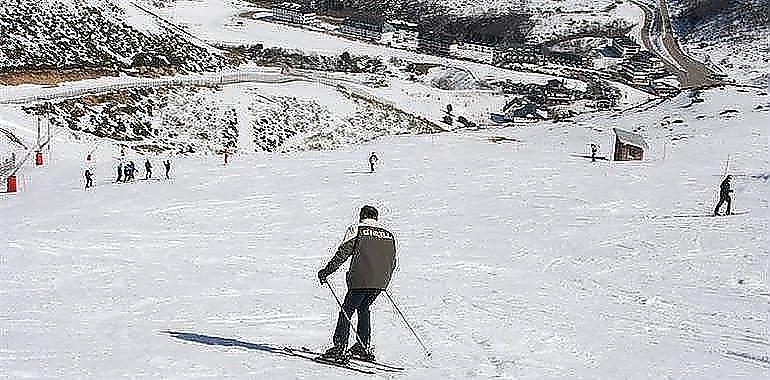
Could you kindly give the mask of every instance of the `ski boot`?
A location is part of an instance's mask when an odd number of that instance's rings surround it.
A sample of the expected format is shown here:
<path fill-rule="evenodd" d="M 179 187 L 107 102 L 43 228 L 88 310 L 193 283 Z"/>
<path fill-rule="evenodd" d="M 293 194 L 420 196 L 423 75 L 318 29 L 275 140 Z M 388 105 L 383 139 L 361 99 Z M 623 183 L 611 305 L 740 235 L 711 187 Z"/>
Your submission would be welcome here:
<path fill-rule="evenodd" d="M 355 343 L 350 350 L 350 356 L 358 360 L 369 362 L 374 362 L 375 358 L 374 354 L 369 350 L 364 348 L 361 344 Z"/>
<path fill-rule="evenodd" d="M 346 352 L 345 347 L 341 346 L 333 346 L 317 358 L 321 360 L 325 361 L 342 364 L 347 364 L 350 359 Z"/>

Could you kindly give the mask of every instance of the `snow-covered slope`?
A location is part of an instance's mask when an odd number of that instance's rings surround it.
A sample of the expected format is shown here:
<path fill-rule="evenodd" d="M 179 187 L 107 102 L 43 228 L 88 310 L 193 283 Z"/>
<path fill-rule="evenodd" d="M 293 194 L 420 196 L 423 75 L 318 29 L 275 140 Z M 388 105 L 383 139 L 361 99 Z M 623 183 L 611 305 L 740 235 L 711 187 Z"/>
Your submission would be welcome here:
<path fill-rule="evenodd" d="M 98 144 L 101 138 L 143 152 L 194 153 L 249 152 L 333 149 L 342 146 L 362 143 L 386 135 L 431 133 L 442 129 L 436 125 L 443 103 L 432 109 L 423 105 L 424 117 L 405 112 L 400 108 L 408 105 L 407 96 L 402 96 L 398 103 L 384 103 L 375 98 L 376 94 L 359 94 L 355 91 L 296 79 L 279 85 L 250 83 L 224 86 L 174 86 L 108 91 L 95 95 L 87 95 L 21 106 L 28 114 L 21 123 L 31 125 L 38 114 L 64 134 Z M 19 106 L 0 106 L 0 113 L 20 110 Z M 441 98 L 451 100 L 457 98 L 450 95 Z"/>
<path fill-rule="evenodd" d="M 534 1 L 530 7 L 535 23 L 533 29 L 527 37 L 529 43 L 546 43 L 550 41 L 558 41 L 589 36 L 600 37 L 608 37 L 621 35 L 642 23 L 638 9 L 631 3 L 627 1 Z"/>
<path fill-rule="evenodd" d="M 99 69 L 107 73 L 134 68 L 174 69 L 192 71 L 212 70 L 223 65 L 222 58 L 198 41 L 165 24 L 160 23 L 156 18 L 133 6 L 130 1 L 84 0 L 14 0 L 0 5 L 0 63 L 0 74 L 38 70 Z"/>
<path fill-rule="evenodd" d="M 478 15 L 500 13 L 508 11 L 516 12 L 527 11 L 538 13 L 545 11 L 578 12 L 584 12 L 606 7 L 614 2 L 613 0 L 600 0 L 596 1 L 588 0 L 486 0 L 385 0 L 379 1 L 371 0 L 351 0 L 344 2 L 347 6 L 359 9 L 374 9 L 388 14 L 400 10 L 409 10 L 420 11 L 424 13 L 431 12 L 433 7 L 454 15 Z"/>
<path fill-rule="evenodd" d="M 351 378 L 348 372 L 259 350 L 259 344 L 327 347 L 336 307 L 327 290 L 317 284 L 315 273 L 330 255 L 361 204 L 374 204 L 399 238 L 400 266 L 390 290 L 435 353 L 427 360 L 384 298 L 374 305 L 374 344 L 381 359 L 409 367 L 401 378 L 632 379 L 762 379 L 769 371 L 770 282 L 769 183 L 768 96 L 755 90 L 715 89 L 698 95 L 684 94 L 662 104 L 622 116 L 587 117 L 575 125 L 547 124 L 484 132 L 386 138 L 337 151 L 237 156 L 229 167 L 206 157 L 176 158 L 171 180 L 112 185 L 112 150 L 106 147 L 95 154 L 97 187 L 89 192 L 81 190 L 82 160 L 91 145 L 57 140 L 52 166 L 24 169 L 25 192 L 0 196 L 0 330 L 3 334 L 0 369 L 11 378 L 270 378 Z M 602 142 L 601 152 L 607 154 L 611 126 L 643 132 L 652 147 L 646 161 L 638 163 L 591 162 L 571 155 L 585 152 L 587 142 Z M 735 209 L 750 212 L 737 217 L 709 218 L 727 154 L 735 181 Z M 238 340 L 249 344 L 198 337 L 208 345 L 171 337 L 167 330 Z M 377 151 L 383 163 L 375 175 L 359 174 L 370 151 Z M 340 273 L 331 279 L 341 292 L 344 276 Z"/>
<path fill-rule="evenodd" d="M 703 2 L 690 2 L 682 0 L 670 0 L 677 34 L 684 42 L 683 46 L 688 53 L 701 60 L 741 83 L 749 83 L 770 86 L 770 14 L 770 0 L 717 1 Z"/>
<path fill-rule="evenodd" d="M 266 47 L 281 47 L 287 49 L 296 49 L 308 54 L 313 53 L 338 56 L 346 52 L 358 56 L 378 57 L 385 64 L 392 60 L 408 62 L 433 64 L 460 69 L 469 72 L 477 78 L 488 81 L 501 81 L 512 79 L 519 83 L 544 83 L 549 79 L 564 79 L 559 76 L 560 71 L 556 69 L 553 75 L 511 70 L 479 63 L 426 55 L 357 41 L 319 31 L 302 29 L 295 27 L 271 22 L 240 17 L 243 13 L 257 9 L 253 4 L 238 0 L 204 0 L 199 2 L 183 1 L 176 2 L 172 5 L 157 11 L 171 22 L 182 26 L 191 33 L 215 44 L 234 45 L 247 45 L 262 44 Z M 612 83 L 622 94 L 622 106 L 633 104 L 648 97 L 648 94 L 618 83 Z M 585 85 L 582 81 L 567 79 L 567 82 L 578 81 Z M 632 19 L 637 16 L 627 15 Z"/>
<path fill-rule="evenodd" d="M 532 14 L 532 22 L 522 26 L 523 32 L 530 31 L 526 37 L 528 43 L 538 43 L 578 36 L 593 35 L 599 36 L 628 28 L 639 22 L 638 12 L 633 5 L 626 1 L 618 3 L 610 0 L 593 1 L 575 0 L 562 1 L 544 0 L 530 1 L 526 3 L 506 0 L 482 1 L 472 0 L 406 1 L 401 0 L 373 1 L 350 1 L 348 5 L 363 12 L 382 12 L 391 17 L 408 17 L 416 22 L 420 20 L 427 29 L 427 20 L 420 16 L 437 15 L 444 17 L 463 17 L 463 22 L 473 24 L 473 17 L 492 16 L 503 14 L 507 12 Z M 210 41 L 242 42 L 249 39 L 262 41 L 271 46 L 281 46 L 302 48 L 301 44 L 322 38 L 326 39 L 325 43 L 305 45 L 307 49 L 329 51 L 345 41 L 324 35 L 315 36 L 311 33 L 304 33 L 304 38 L 299 37 L 295 28 L 289 28 L 264 21 L 257 21 L 241 16 L 253 12 L 263 12 L 268 11 L 244 0 L 207 0 L 199 1 L 179 0 L 158 9 L 159 14 Z M 363 53 L 359 47 L 354 52 Z"/>

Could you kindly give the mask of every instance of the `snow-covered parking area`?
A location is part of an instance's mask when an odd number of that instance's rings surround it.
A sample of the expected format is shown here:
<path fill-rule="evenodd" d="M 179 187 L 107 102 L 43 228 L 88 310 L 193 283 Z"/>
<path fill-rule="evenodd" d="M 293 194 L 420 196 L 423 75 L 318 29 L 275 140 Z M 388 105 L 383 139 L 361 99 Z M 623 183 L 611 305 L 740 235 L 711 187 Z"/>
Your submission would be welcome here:
<path fill-rule="evenodd" d="M 370 144 L 328 152 L 241 155 L 224 167 L 218 158 L 204 156 L 175 159 L 172 180 L 113 185 L 110 152 L 95 157 L 97 188 L 81 190 L 81 161 L 91 146 L 57 140 L 53 164 L 39 169 L 25 168 L 25 190 L 15 195 L 0 195 L 0 373 L 9 378 L 148 378 L 317 379 L 350 378 L 350 372 L 259 350 L 257 344 L 328 347 L 336 303 L 315 278 L 362 204 L 372 203 L 399 238 L 400 266 L 390 289 L 435 354 L 427 360 L 384 297 L 374 304 L 374 345 L 380 359 L 408 367 L 398 378 L 635 379 L 756 379 L 767 378 L 770 312 L 768 287 L 770 198 L 767 96 L 731 89 L 706 91 L 707 102 L 691 104 L 686 94 L 653 109 L 618 117 L 587 118 L 573 126 L 547 124 L 474 133 L 387 137 Z M 640 128 L 652 147 L 644 163 L 592 162 L 572 155 L 584 153 L 588 142 L 600 142 L 605 155 L 611 127 Z M 735 209 L 748 214 L 717 218 L 709 217 L 728 153 L 735 180 Z M 253 345 L 202 344 L 170 337 L 166 330 L 239 340 Z M 383 162 L 376 174 L 361 174 L 370 151 L 376 151 Z M 343 275 L 339 272 L 331 280 L 342 291 Z M 494 135 L 508 137 L 501 143 L 489 142 Z"/>

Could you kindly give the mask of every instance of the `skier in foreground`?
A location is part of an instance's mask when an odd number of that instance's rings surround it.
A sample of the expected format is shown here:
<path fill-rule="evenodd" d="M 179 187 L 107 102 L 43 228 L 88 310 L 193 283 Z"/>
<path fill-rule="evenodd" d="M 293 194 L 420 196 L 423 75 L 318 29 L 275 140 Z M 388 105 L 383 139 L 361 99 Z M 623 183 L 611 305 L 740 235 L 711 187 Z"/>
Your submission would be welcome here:
<path fill-rule="evenodd" d="M 396 248 L 393 234 L 378 224 L 378 211 L 373 207 L 368 205 L 361 208 L 359 224 L 349 227 L 336 253 L 326 266 L 317 273 L 321 284 L 327 283 L 327 277 L 336 271 L 348 258 L 352 256 L 347 278 L 348 291 L 339 314 L 333 338 L 334 346 L 321 355 L 321 359 L 342 363 L 347 363 L 350 355 L 362 360 L 371 361 L 375 359 L 369 348 L 371 339 L 370 313 L 369 308 L 381 292 L 387 288 L 396 265 Z M 358 323 L 357 332 L 363 346 L 357 342 L 351 348 L 349 354 L 346 352 L 350 330 L 349 321 L 354 311 L 358 313 Z"/>
<path fill-rule="evenodd" d="M 732 176 L 728 174 L 723 181 L 720 186 L 720 191 L 719 200 L 715 208 L 714 212 L 714 216 L 719 216 L 719 210 L 723 204 L 723 203 L 727 202 L 727 209 L 725 215 L 731 215 L 731 197 L 730 193 L 732 193 L 731 185 L 730 180 L 731 182 Z"/>

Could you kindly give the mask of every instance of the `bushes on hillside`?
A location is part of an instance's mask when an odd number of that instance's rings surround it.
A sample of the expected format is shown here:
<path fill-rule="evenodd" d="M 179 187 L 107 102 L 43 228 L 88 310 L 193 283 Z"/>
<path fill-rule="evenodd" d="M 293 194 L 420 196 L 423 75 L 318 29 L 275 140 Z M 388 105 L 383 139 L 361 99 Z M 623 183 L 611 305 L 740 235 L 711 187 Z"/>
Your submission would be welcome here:
<path fill-rule="evenodd" d="M 133 68 L 163 68 L 181 71 L 195 71 L 212 70 L 222 65 L 221 58 L 211 54 L 205 49 L 190 43 L 180 36 L 160 28 L 155 31 L 141 30 L 122 21 L 125 17 L 122 10 L 111 3 L 106 3 L 101 7 L 96 7 L 92 1 L 78 0 L 55 0 L 44 2 L 29 0 L 18 0 L 0 5 L 0 52 L 0 73 L 45 70 L 108 68 L 121 71 Z"/>

